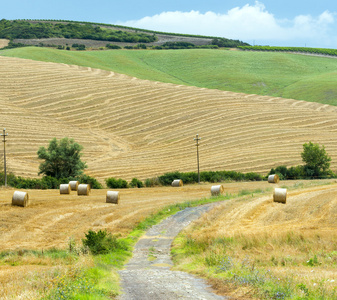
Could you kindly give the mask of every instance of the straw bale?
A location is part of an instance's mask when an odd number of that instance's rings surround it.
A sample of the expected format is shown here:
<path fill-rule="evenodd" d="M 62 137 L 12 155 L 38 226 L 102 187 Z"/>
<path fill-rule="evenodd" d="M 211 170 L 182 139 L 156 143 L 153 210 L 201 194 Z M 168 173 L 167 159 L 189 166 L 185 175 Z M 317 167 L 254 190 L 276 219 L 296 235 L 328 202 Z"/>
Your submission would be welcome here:
<path fill-rule="evenodd" d="M 15 191 L 12 198 L 12 205 L 25 207 L 29 205 L 29 196 L 27 192 Z"/>
<path fill-rule="evenodd" d="M 214 196 L 223 194 L 224 190 L 224 189 L 223 185 L 214 185 L 216 186 L 212 186 L 211 189 L 211 195 Z"/>
<path fill-rule="evenodd" d="M 72 191 L 77 191 L 79 183 L 79 181 L 70 181 L 69 184 Z"/>
<path fill-rule="evenodd" d="M 106 203 L 109 203 L 118 204 L 120 199 L 120 195 L 118 191 L 107 191 L 106 199 Z"/>
<path fill-rule="evenodd" d="M 181 179 L 177 179 L 173 181 L 172 184 L 173 187 L 179 187 L 183 186 L 183 181 Z"/>
<path fill-rule="evenodd" d="M 279 181 L 279 176 L 276 174 L 272 174 L 274 175 L 269 175 L 268 178 L 268 183 L 278 183 Z"/>
<path fill-rule="evenodd" d="M 80 195 L 89 195 L 90 193 L 90 185 L 88 184 L 79 184 L 78 187 L 77 194 Z"/>
<path fill-rule="evenodd" d="M 287 193 L 287 189 L 283 188 L 275 188 L 274 191 L 273 198 L 274 202 L 285 203 L 286 203 Z"/>
<path fill-rule="evenodd" d="M 60 194 L 70 194 L 71 190 L 70 184 L 60 184 Z"/>

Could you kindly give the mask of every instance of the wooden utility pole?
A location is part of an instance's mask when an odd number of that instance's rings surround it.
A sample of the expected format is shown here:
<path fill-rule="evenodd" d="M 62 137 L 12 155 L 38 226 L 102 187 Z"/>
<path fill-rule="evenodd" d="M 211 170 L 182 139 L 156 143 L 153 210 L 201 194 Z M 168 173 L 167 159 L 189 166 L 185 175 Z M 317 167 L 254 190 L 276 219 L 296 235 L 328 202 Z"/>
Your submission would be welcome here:
<path fill-rule="evenodd" d="M 196 141 L 197 153 L 197 160 L 198 176 L 198 182 L 200 185 L 200 175 L 199 160 L 199 149 L 198 151 L 199 146 L 199 142 L 201 139 L 198 134 L 196 134 L 196 138 L 193 139 Z"/>
<path fill-rule="evenodd" d="M 6 146 L 5 148 L 6 142 L 6 136 L 8 136 L 8 133 L 6 133 L 6 128 L 3 129 L 3 134 L 0 135 L 3 136 L 4 150 L 4 167 L 5 183 L 5 187 L 7 187 L 7 178 L 6 163 Z"/>

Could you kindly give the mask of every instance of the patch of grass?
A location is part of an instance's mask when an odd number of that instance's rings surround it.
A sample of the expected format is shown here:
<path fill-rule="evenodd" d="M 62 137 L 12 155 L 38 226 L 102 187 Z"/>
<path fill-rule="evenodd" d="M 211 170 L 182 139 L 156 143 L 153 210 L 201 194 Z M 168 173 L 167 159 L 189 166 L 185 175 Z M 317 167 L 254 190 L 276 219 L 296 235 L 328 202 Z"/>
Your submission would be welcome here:
<path fill-rule="evenodd" d="M 157 51 L 153 50 L 134 51 L 120 50 L 80 52 L 70 51 L 63 51 L 38 47 L 25 47 L 0 51 L 0 55 L 78 65 L 112 71 L 143 79 L 215 89 L 254 94 L 274 96 L 322 103 L 332 105 L 337 105 L 337 89 L 336 85 L 337 77 L 337 59 L 282 53 L 237 51 L 210 50 L 206 49 L 174 50 Z"/>
<path fill-rule="evenodd" d="M 179 270 L 195 273 L 207 278 L 218 285 L 234 289 L 247 288 L 252 296 L 256 296 L 259 299 L 325 299 L 329 300 L 336 299 L 337 291 L 334 280 L 325 278 L 326 270 L 330 269 L 333 273 L 337 266 L 337 257 L 335 251 L 335 236 L 328 234 L 324 236 L 311 233 L 284 232 L 277 234 L 270 232 L 260 232 L 256 234 L 235 234 L 231 236 L 216 236 L 211 237 L 208 230 L 197 224 L 182 233 L 175 239 L 172 251 L 175 268 Z M 302 268 L 300 272 L 307 275 L 297 276 L 293 268 Z M 315 274 L 314 279 L 310 279 L 310 274 Z"/>

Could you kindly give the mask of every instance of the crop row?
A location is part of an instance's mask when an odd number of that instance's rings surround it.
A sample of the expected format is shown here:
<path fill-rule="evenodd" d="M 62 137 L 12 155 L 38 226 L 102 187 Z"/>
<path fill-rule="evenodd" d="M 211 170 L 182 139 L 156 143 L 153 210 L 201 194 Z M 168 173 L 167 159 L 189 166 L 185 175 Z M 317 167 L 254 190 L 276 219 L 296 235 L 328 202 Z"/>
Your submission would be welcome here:
<path fill-rule="evenodd" d="M 280 52 L 297 52 L 314 54 L 318 54 L 336 56 L 337 54 L 337 49 L 316 48 L 302 47 L 287 47 L 267 46 L 239 46 L 237 47 L 243 50 L 258 51 L 271 51 Z"/>

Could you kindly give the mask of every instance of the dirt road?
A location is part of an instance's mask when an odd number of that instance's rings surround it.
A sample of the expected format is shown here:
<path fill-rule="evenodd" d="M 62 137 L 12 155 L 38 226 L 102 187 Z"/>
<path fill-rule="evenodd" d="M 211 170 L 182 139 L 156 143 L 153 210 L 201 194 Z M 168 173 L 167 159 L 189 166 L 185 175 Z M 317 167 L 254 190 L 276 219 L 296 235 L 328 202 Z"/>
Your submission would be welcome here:
<path fill-rule="evenodd" d="M 126 266 L 126 269 L 120 271 L 121 281 L 123 292 L 119 300 L 143 299 L 141 300 L 172 299 L 203 299 L 207 300 L 220 299 L 228 299 L 214 294 L 210 288 L 204 281 L 184 272 L 169 270 L 173 265 L 170 256 L 170 249 L 172 241 L 177 234 L 192 221 L 200 217 L 202 213 L 206 212 L 217 204 L 211 204 L 193 208 L 188 208 L 183 211 L 181 211 L 148 230 L 146 234 L 140 239 L 136 245 L 133 253 L 133 257 Z"/>

